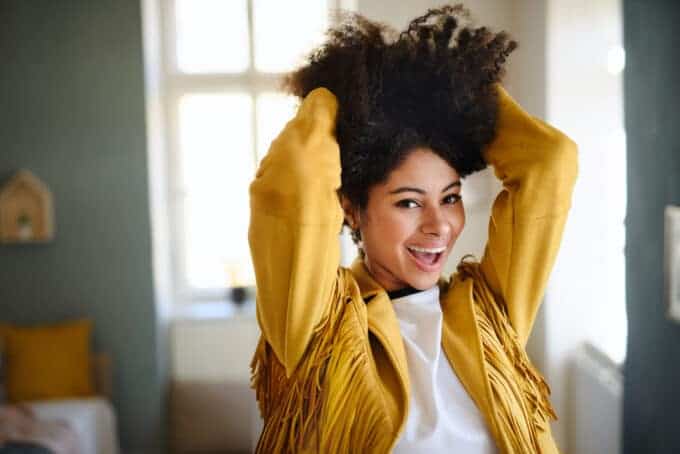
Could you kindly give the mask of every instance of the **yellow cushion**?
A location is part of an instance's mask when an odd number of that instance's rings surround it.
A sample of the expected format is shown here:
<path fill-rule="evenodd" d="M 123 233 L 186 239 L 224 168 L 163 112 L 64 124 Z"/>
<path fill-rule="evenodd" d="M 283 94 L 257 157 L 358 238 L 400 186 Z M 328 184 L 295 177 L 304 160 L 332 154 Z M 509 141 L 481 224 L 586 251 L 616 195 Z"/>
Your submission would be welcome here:
<path fill-rule="evenodd" d="M 90 338 L 92 325 L 90 320 L 84 319 L 70 322 L 38 327 L 24 327 L 10 326 L 5 328 L 6 380 L 7 395 L 10 402 L 89 396 L 94 394 L 90 365 Z"/>

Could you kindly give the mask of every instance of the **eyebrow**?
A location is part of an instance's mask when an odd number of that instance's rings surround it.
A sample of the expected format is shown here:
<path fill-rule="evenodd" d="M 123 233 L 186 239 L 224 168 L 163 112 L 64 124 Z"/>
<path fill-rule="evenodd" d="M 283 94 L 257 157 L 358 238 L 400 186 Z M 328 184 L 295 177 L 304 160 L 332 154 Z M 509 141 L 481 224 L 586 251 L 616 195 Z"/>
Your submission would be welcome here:
<path fill-rule="evenodd" d="M 405 192 L 415 192 L 421 194 L 426 194 L 425 190 L 419 188 L 409 187 L 401 187 L 396 189 L 389 192 L 389 194 L 397 194 Z M 462 181 L 458 180 L 453 182 L 447 186 L 441 191 L 442 193 L 454 187 L 461 187 L 461 182 Z"/>

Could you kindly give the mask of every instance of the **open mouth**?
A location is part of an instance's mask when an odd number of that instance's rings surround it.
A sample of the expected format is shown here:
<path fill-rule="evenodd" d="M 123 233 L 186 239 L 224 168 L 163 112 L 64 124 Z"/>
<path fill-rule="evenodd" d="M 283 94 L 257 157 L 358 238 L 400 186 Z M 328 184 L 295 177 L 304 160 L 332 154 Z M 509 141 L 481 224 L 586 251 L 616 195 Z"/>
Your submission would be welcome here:
<path fill-rule="evenodd" d="M 412 257 L 418 266 L 425 271 L 432 271 L 437 269 L 441 263 L 446 247 L 432 248 L 423 248 L 412 246 L 407 247 L 407 248 L 411 257 Z"/>

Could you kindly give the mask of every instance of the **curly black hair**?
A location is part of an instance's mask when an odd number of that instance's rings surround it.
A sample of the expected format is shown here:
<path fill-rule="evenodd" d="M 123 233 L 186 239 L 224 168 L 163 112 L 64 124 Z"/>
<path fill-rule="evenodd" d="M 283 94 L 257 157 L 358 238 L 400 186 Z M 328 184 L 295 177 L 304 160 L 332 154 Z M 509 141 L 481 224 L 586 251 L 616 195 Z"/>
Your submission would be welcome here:
<path fill-rule="evenodd" d="M 381 23 L 370 20 L 358 14 L 349 14 L 341 24 L 328 30 L 326 41 L 311 53 L 303 66 L 286 75 L 283 86 L 286 91 L 302 99 L 316 87 L 327 87 L 337 98 L 336 139 L 340 147 L 342 171 L 342 185 L 340 191 L 355 206 L 366 208 L 370 187 L 386 180 L 390 174 L 416 146 L 430 148 L 452 166 L 463 177 L 486 167 L 481 151 L 494 139 L 498 105 L 497 94 L 492 85 L 503 77 L 505 59 L 518 45 L 506 32 L 494 33 L 486 27 L 472 28 L 468 10 L 461 5 L 444 5 L 412 20 L 401 34 Z"/>

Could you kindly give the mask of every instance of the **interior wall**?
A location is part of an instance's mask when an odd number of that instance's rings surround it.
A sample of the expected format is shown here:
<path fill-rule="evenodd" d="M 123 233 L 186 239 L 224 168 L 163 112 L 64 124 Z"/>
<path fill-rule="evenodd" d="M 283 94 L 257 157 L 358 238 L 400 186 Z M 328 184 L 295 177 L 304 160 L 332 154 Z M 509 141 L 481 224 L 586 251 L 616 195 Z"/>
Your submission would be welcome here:
<path fill-rule="evenodd" d="M 680 356 L 680 325 L 666 318 L 663 269 L 664 208 L 667 204 L 680 205 L 680 130 L 677 126 L 677 119 L 680 115 L 680 85 L 677 80 L 680 69 L 680 37 L 676 27 L 680 20 L 680 3 L 671 0 L 654 2 L 652 7 L 648 2 L 627 0 L 623 3 L 626 58 L 625 81 L 624 85 L 628 150 L 628 203 L 626 265 L 627 269 L 627 307 L 629 322 L 628 352 L 624 376 L 624 453 L 678 453 L 680 449 L 677 410 L 680 406 L 680 366 L 677 360 Z"/>
<path fill-rule="evenodd" d="M 144 92 L 140 3 L 134 0 L 72 0 L 67 2 L 8 0 L 0 2 L 0 59 L 2 63 L 0 82 L 0 180 L 4 182 L 16 169 L 27 168 L 41 178 L 54 193 L 56 239 L 47 245 L 0 245 L 0 319 L 23 324 L 52 322 L 77 317 L 91 317 L 94 321 L 94 347 L 113 356 L 114 402 L 124 451 L 162 452 L 162 372 L 158 360 L 158 336 L 152 274 L 145 129 Z"/>

